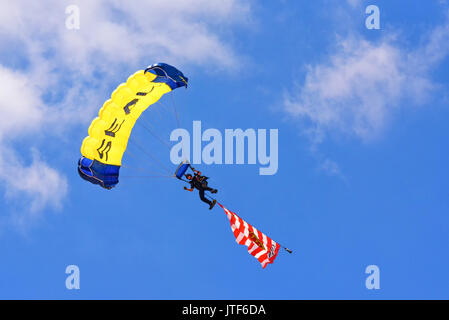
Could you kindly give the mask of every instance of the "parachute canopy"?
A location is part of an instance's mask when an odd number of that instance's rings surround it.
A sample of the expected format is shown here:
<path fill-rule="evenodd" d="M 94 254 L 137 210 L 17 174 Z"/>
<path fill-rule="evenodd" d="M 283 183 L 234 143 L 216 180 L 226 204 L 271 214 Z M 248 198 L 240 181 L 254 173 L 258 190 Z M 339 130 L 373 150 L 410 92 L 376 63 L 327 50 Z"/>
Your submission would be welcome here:
<path fill-rule="evenodd" d="M 174 67 L 164 63 L 158 63 L 150 66 L 144 70 L 139 70 L 128 78 L 126 82 L 119 85 L 112 94 L 110 99 L 105 102 L 99 112 L 98 116 L 92 122 L 88 131 L 88 135 L 83 141 L 81 148 L 82 156 L 78 163 L 78 172 L 82 178 L 92 183 L 97 184 L 107 189 L 111 189 L 118 183 L 119 171 L 123 155 L 126 149 L 131 132 L 140 115 L 151 105 L 155 103 L 166 93 L 183 86 L 187 87 L 188 78 L 180 71 Z"/>

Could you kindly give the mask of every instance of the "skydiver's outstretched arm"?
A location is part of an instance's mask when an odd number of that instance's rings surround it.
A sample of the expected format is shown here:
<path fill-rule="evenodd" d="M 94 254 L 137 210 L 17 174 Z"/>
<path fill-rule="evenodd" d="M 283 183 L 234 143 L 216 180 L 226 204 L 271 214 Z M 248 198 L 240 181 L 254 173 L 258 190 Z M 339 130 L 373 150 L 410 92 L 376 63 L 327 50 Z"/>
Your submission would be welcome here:
<path fill-rule="evenodd" d="M 193 191 L 194 188 L 193 187 L 191 188 L 190 189 L 184 186 L 184 190 L 192 192 L 190 191 Z"/>

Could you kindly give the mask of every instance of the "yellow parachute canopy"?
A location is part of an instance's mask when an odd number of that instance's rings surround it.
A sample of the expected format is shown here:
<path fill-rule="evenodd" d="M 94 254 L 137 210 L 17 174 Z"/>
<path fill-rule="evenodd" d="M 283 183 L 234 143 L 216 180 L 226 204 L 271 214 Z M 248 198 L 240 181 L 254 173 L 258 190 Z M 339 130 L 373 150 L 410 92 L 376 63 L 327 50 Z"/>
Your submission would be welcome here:
<path fill-rule="evenodd" d="M 151 105 L 155 103 L 166 93 L 183 86 L 187 86 L 188 79 L 178 69 L 166 64 L 160 63 L 151 66 L 147 69 L 138 71 L 127 79 L 126 83 L 120 84 L 112 94 L 110 99 L 106 101 L 100 110 L 98 117 L 93 120 L 88 131 L 88 135 L 83 141 L 81 148 L 82 157 L 79 162 L 78 169 L 80 176 L 84 179 L 109 189 L 118 183 L 118 172 L 132 130 L 139 116 Z"/>

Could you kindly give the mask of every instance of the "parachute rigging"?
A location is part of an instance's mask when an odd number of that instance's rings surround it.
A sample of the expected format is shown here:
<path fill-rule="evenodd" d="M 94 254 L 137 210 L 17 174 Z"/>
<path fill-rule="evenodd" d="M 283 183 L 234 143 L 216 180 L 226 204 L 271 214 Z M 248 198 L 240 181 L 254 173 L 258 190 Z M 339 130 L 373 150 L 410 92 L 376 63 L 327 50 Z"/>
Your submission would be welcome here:
<path fill-rule="evenodd" d="M 81 148 L 81 157 L 78 162 L 78 172 L 82 179 L 101 186 L 106 189 L 111 189 L 119 183 L 119 173 L 122 166 L 122 159 L 129 142 L 132 130 L 136 122 L 145 110 L 151 105 L 157 103 L 164 94 L 171 92 L 173 98 L 173 90 L 180 87 L 187 87 L 188 79 L 183 73 L 174 67 L 163 63 L 158 63 L 137 72 L 128 78 L 126 82 L 119 85 L 99 111 L 98 117 L 93 120 L 88 131 L 88 135 L 83 141 Z M 186 159 L 177 168 L 174 175 L 170 176 L 188 183 L 196 184 L 196 188 L 200 190 L 200 198 L 204 201 L 210 203 L 210 210 L 217 203 L 222 207 L 228 218 L 237 243 L 247 246 L 249 253 L 259 260 L 264 269 L 268 263 L 273 263 L 281 246 L 290 253 L 293 252 L 262 233 L 239 217 L 236 213 L 232 212 L 205 193 L 206 190 L 216 194 L 217 189 L 208 188 L 207 181 L 208 177 L 202 176 L 200 172 L 192 167 Z M 191 179 L 186 172 L 190 169 L 199 180 L 194 182 L 185 180 L 184 177 Z M 153 136 L 158 138 L 150 127 L 150 123 L 142 124 L 143 128 Z M 133 142 L 144 153 L 152 159 L 152 155 L 145 151 L 142 143 Z M 175 107 L 174 112 L 179 128 L 179 117 Z M 168 170 L 164 164 L 160 164 Z M 166 144 L 163 140 L 159 142 Z"/>

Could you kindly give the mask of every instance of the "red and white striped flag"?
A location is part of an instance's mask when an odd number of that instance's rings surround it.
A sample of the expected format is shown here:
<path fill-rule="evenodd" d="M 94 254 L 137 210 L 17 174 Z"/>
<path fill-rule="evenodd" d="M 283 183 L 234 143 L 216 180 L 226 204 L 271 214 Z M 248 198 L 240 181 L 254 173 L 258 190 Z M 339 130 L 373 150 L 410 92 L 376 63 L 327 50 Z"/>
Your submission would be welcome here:
<path fill-rule="evenodd" d="M 232 230 L 236 239 L 236 242 L 242 245 L 246 245 L 248 248 L 248 253 L 255 257 L 261 264 L 264 269 L 268 263 L 273 263 L 279 251 L 280 245 L 270 238 L 242 219 L 236 214 L 228 210 L 222 205 L 218 203 L 224 210 L 230 222 Z"/>

